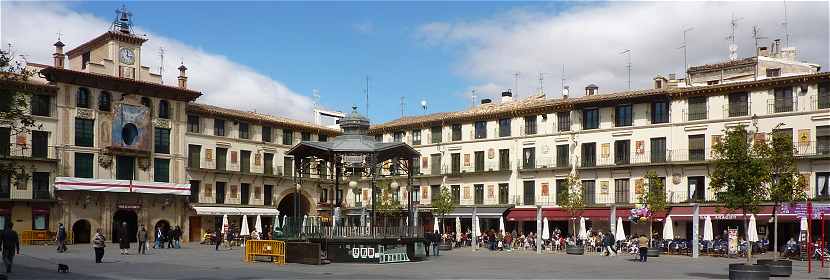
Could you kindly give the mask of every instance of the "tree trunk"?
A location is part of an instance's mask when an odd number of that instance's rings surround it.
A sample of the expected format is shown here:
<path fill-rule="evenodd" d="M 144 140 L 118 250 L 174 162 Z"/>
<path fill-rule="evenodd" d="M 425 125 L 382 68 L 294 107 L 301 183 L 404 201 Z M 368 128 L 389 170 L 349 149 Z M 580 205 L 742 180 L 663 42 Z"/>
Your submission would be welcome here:
<path fill-rule="evenodd" d="M 749 241 L 749 237 L 748 235 L 749 231 L 749 227 L 748 220 L 746 216 L 746 212 L 744 209 L 744 216 L 745 232 L 747 239 L 747 255 L 746 262 L 747 266 L 752 264 L 751 257 L 752 259 L 752 248 L 753 242 Z"/>
<path fill-rule="evenodd" d="M 779 203 L 776 202 L 774 206 L 773 212 L 774 226 L 774 230 L 773 235 L 774 239 L 773 244 L 773 259 L 777 261 L 779 256 L 778 255 L 777 247 L 778 241 L 777 236 L 778 238 L 777 231 L 778 227 L 777 210 Z"/>

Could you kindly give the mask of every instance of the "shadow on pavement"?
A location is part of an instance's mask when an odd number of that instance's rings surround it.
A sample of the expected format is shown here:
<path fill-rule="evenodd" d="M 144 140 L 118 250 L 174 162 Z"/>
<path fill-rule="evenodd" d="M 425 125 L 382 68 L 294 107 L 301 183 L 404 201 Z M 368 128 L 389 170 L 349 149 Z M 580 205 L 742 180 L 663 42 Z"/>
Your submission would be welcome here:
<path fill-rule="evenodd" d="M 704 273 L 703 273 L 686 273 L 686 276 L 699 278 L 716 279 L 725 279 L 729 278 L 729 275 L 727 274 Z"/>

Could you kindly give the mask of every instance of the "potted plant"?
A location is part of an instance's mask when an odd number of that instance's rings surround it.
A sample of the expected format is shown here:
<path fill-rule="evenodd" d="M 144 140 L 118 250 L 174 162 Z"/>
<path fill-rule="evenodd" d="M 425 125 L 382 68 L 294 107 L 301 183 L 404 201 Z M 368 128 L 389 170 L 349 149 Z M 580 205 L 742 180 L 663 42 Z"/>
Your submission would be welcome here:
<path fill-rule="evenodd" d="M 770 177 L 764 144 L 758 141 L 754 144 L 747 130 L 742 126 L 725 129 L 723 139 L 714 144 L 713 151 L 714 160 L 712 169 L 710 173 L 711 182 L 710 187 L 715 194 L 717 202 L 733 212 L 739 212 L 743 214 L 744 228 L 749 231 L 748 216 L 758 212 L 759 205 L 767 196 L 769 192 L 768 179 Z M 752 242 L 749 242 L 745 263 L 729 264 L 729 279 L 768 279 L 770 274 L 769 266 L 752 264 Z"/>
<path fill-rule="evenodd" d="M 782 203 L 800 201 L 805 200 L 807 195 L 805 188 L 806 183 L 798 173 L 794 157 L 794 148 L 791 136 L 773 129 L 771 142 L 767 145 L 761 146 L 759 145 L 759 149 L 763 152 L 768 163 L 767 167 L 771 176 L 768 183 L 769 189 L 769 196 L 774 205 L 772 214 L 774 222 L 773 237 L 773 259 L 758 259 L 757 264 L 769 266 L 771 276 L 790 276 L 792 273 L 792 262 L 789 260 L 780 260 L 777 248 L 778 242 L 777 235 L 778 223 L 777 210 Z M 780 123 L 776 128 L 781 127 Z"/>
<path fill-rule="evenodd" d="M 569 215 L 573 224 L 572 238 L 577 239 L 579 235 L 577 231 L 577 223 L 578 225 L 577 217 L 581 215 L 585 207 L 585 203 L 582 192 L 580 179 L 576 173 L 572 172 L 566 179 L 566 191 L 562 192 L 558 198 L 558 205 L 566 211 Z M 566 253 L 571 254 L 580 255 L 584 254 L 584 248 L 580 242 L 576 242 L 577 245 L 573 246 L 569 244 L 566 248 Z"/>
<path fill-rule="evenodd" d="M 450 190 L 446 186 L 442 186 L 440 192 L 436 198 L 432 200 L 433 212 L 441 217 L 439 229 L 443 231 L 444 227 L 443 226 L 445 216 L 450 213 L 454 210 L 456 206 L 453 200 L 452 194 Z M 447 240 L 442 240 L 441 244 L 439 245 L 441 250 L 452 250 L 452 243 Z"/>
<path fill-rule="evenodd" d="M 649 224 L 649 236 L 653 238 L 653 221 L 654 213 L 667 211 L 668 203 L 666 197 L 665 183 L 657 175 L 653 170 L 646 173 L 645 180 L 647 183 L 647 188 L 640 193 L 639 200 L 640 204 L 644 208 L 648 210 L 648 216 L 646 217 Z M 656 257 L 660 255 L 660 249 L 654 246 L 655 242 L 650 242 L 650 245 L 646 254 L 650 257 Z"/>

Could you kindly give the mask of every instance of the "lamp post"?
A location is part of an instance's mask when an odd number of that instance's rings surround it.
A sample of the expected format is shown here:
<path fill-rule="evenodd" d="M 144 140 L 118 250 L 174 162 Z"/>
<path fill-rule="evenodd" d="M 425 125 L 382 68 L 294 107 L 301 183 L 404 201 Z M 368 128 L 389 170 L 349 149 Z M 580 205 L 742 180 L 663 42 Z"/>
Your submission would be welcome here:
<path fill-rule="evenodd" d="M 296 183 L 295 187 L 294 200 L 294 228 L 297 229 L 297 224 L 298 226 L 300 208 L 299 193 L 301 187 L 301 183 Z M 299 230 L 296 231 L 299 232 Z"/>

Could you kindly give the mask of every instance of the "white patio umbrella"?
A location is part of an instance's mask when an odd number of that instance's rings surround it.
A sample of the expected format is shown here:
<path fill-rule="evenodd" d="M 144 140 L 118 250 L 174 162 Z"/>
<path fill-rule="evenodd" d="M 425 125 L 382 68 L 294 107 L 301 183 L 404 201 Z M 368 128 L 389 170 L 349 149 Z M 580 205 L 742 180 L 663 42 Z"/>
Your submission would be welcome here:
<path fill-rule="evenodd" d="M 751 242 L 755 242 L 759 241 L 757 230 L 756 220 L 754 215 L 751 215 L 747 231 L 747 241 Z"/>
<path fill-rule="evenodd" d="M 543 231 L 541 237 L 543 240 L 547 240 L 550 239 L 550 235 L 549 222 L 546 216 L 543 220 Z"/>
<path fill-rule="evenodd" d="M 581 239 L 586 239 L 588 235 L 585 223 L 585 219 L 584 217 L 580 217 L 578 234 L 578 238 Z"/>
<path fill-rule="evenodd" d="M 229 228 L 229 224 L 228 220 L 227 215 L 223 215 L 222 221 L 222 225 L 221 232 L 227 234 L 227 232 Z"/>
<path fill-rule="evenodd" d="M 302 226 L 301 231 L 303 233 L 305 233 L 306 229 L 305 229 L 306 227 L 307 215 L 304 215 L 302 222 Z"/>
<path fill-rule="evenodd" d="M 664 221 L 663 234 L 663 239 L 674 239 L 674 234 L 672 218 L 668 215 Z"/>
<path fill-rule="evenodd" d="M 475 216 L 474 227 L 475 232 L 475 236 L 480 236 L 481 234 L 480 221 L 478 216 Z"/>
<path fill-rule="evenodd" d="M 254 227 L 257 232 L 261 234 L 263 231 L 262 226 L 261 215 L 257 215 L 255 225 L 255 227 Z"/>
<path fill-rule="evenodd" d="M 240 235 L 245 236 L 250 235 L 248 223 L 247 215 L 243 215 L 242 223 L 240 233 Z"/>
<path fill-rule="evenodd" d="M 461 226 L 461 224 L 460 217 L 456 217 L 455 222 L 455 234 L 456 234 L 455 238 L 456 240 L 460 240 Z"/>
<path fill-rule="evenodd" d="M 623 225 L 623 222 L 621 217 L 618 217 L 617 220 L 616 230 L 615 237 L 615 241 L 627 240 L 626 239 L 626 237 Z"/>
<path fill-rule="evenodd" d="M 706 216 L 704 224 L 703 240 L 706 241 L 712 241 L 713 239 L 713 228 L 711 218 L 711 216 Z"/>
<path fill-rule="evenodd" d="M 438 217 L 435 217 L 434 219 L 433 232 L 439 231 L 439 222 Z"/>
<path fill-rule="evenodd" d="M 284 228 L 287 224 L 287 215 L 284 215 L 282 219 L 282 225 Z"/>
<path fill-rule="evenodd" d="M 273 221 L 275 227 L 280 227 L 279 215 L 279 213 L 280 215 L 279 210 L 277 210 L 275 215 Z"/>
<path fill-rule="evenodd" d="M 503 217 L 500 217 L 499 222 L 499 228 L 502 233 L 506 233 L 506 229 Z"/>

